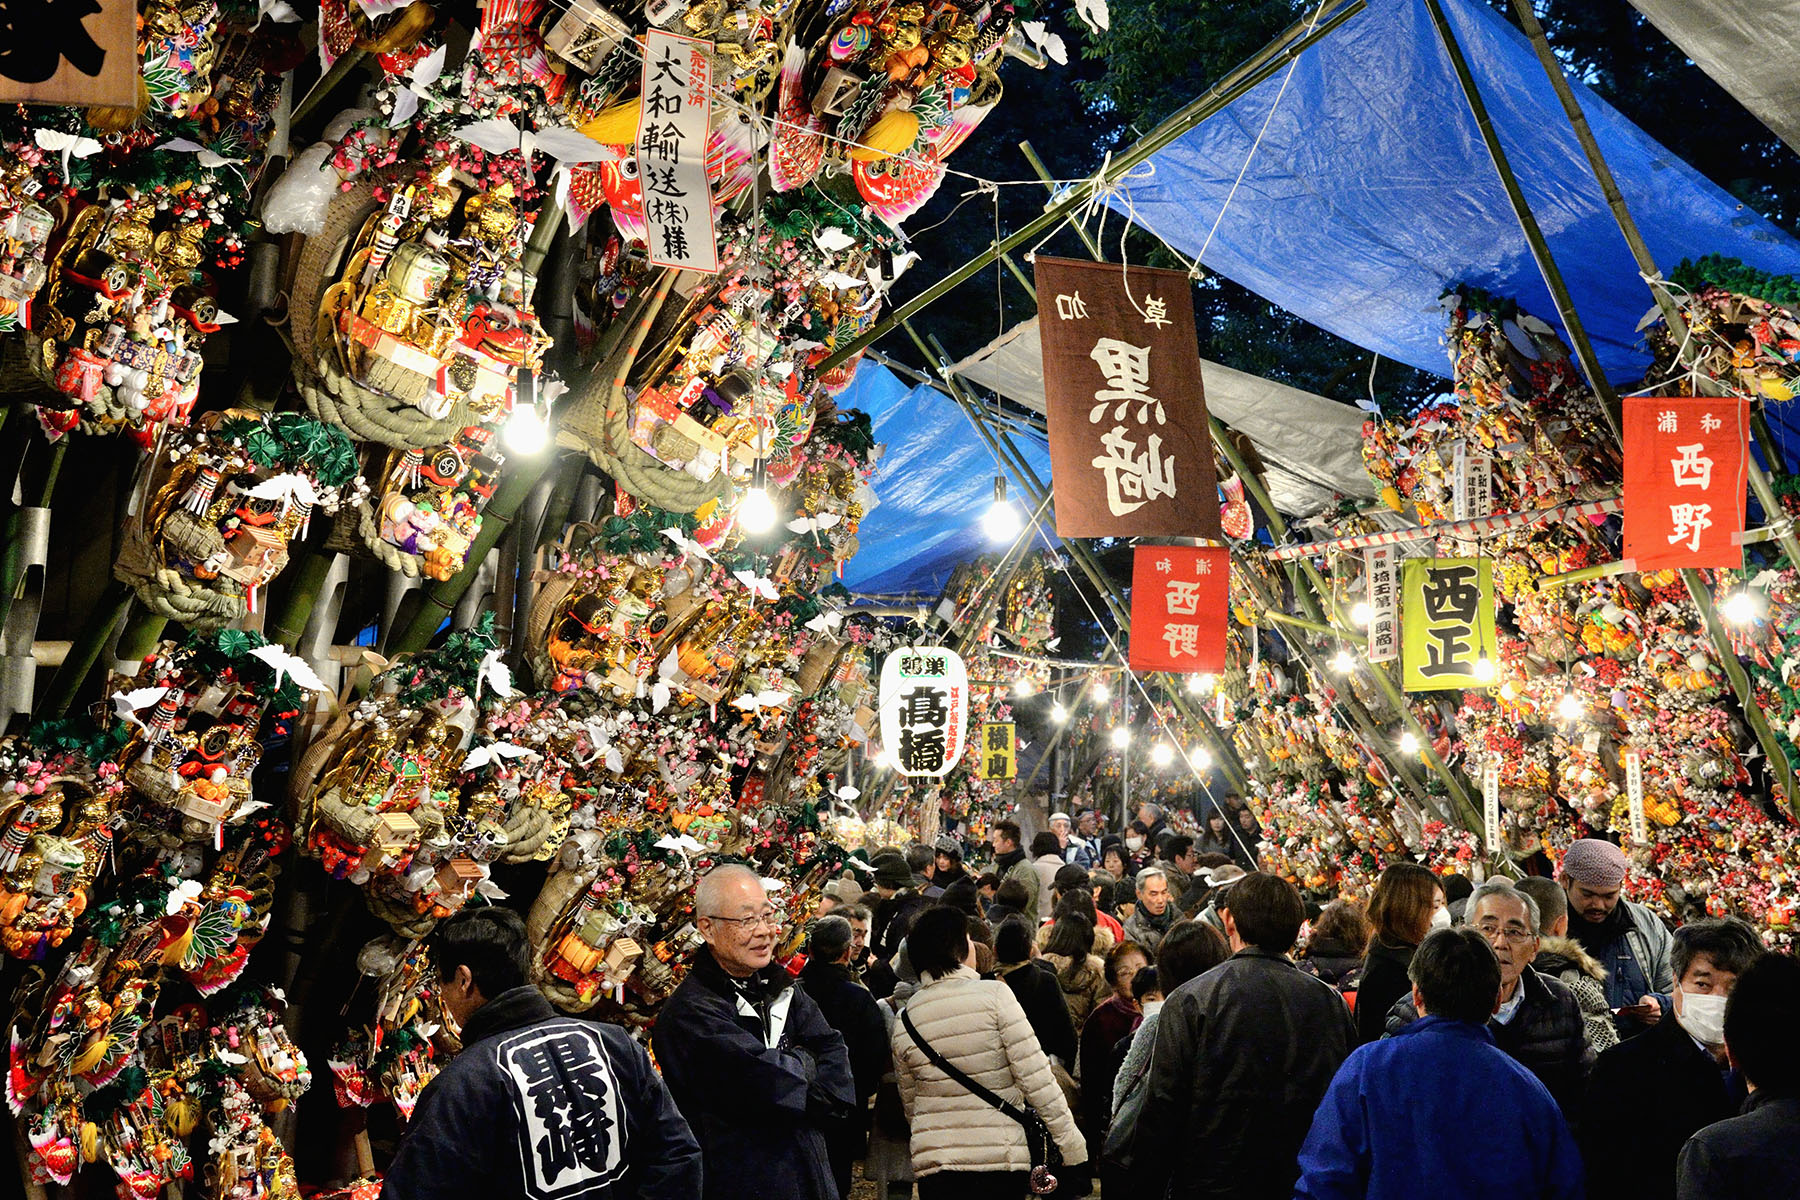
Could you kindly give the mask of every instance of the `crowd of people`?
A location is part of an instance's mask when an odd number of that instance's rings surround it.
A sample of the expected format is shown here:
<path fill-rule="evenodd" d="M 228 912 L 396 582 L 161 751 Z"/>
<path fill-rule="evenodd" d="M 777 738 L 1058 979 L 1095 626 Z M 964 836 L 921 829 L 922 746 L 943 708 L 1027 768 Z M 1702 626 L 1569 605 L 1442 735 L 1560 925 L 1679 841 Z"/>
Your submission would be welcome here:
<path fill-rule="evenodd" d="M 447 1011 L 461 1024 L 465 1050 L 425 1092 L 386 1185 L 401 1200 L 444 1196 L 846 1200 L 859 1170 L 879 1200 L 1105 1195 L 1139 1200 L 1572 1197 L 1702 1200 L 1800 1196 L 1800 965 L 1734 918 L 1700 920 L 1674 929 L 1623 894 L 1625 854 L 1601 839 L 1574 842 L 1554 879 L 1472 881 L 1405 863 L 1388 866 L 1367 898 L 1309 905 L 1290 881 L 1256 869 L 1256 843 L 1229 805 L 1204 823 L 1223 850 L 1174 830 L 1147 804 L 1123 838 L 1101 838 L 1094 813 L 1058 814 L 1027 845 L 1017 823 L 998 821 L 981 850 L 949 837 L 873 855 L 868 874 L 832 884 L 794 959 L 777 961 L 782 934 L 759 877 L 745 866 L 714 867 L 696 886 L 695 925 L 706 946 L 650 1032 L 653 1060 L 618 1031 L 558 1016 L 526 982 L 524 928 L 505 910 L 479 909 L 445 921 L 433 944 Z M 987 871 L 964 861 L 987 850 Z"/>

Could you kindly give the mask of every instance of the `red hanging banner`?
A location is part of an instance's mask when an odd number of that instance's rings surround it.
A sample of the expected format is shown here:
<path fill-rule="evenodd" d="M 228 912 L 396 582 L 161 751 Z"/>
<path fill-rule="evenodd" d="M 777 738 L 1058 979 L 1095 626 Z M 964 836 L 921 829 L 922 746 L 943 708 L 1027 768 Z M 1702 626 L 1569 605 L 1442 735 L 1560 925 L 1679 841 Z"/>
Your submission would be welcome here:
<path fill-rule="evenodd" d="M 1225 547 L 1139 546 L 1134 551 L 1128 660 L 1132 670 L 1184 673 L 1221 673 L 1225 668 L 1229 581 L 1229 552 Z"/>
<path fill-rule="evenodd" d="M 1623 558 L 1635 569 L 1742 567 L 1742 537 L 1745 525 L 1748 418 L 1748 399 L 1703 397 L 1630 397 L 1623 400 L 1624 474 Z"/>

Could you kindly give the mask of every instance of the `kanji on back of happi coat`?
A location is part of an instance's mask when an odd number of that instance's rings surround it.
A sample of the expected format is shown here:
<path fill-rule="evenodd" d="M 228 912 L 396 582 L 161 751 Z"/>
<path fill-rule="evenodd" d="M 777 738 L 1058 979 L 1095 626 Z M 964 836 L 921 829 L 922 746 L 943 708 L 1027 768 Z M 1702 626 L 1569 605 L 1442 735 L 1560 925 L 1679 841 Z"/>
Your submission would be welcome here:
<path fill-rule="evenodd" d="M 1183 272 L 1038 257 L 1035 264 L 1057 529 L 1061 537 L 1154 536 L 1221 537 L 1216 483 L 1188 276 Z"/>

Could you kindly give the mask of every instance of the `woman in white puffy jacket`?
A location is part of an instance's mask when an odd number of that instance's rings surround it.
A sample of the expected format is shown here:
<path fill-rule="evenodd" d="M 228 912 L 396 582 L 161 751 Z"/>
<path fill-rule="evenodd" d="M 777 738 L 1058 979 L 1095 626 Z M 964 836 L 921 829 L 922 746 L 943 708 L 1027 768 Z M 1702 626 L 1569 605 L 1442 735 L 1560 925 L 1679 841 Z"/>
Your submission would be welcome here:
<path fill-rule="evenodd" d="M 981 979 L 974 970 L 975 954 L 961 912 L 942 907 L 927 910 L 917 918 L 907 938 L 909 956 L 923 983 L 904 1008 L 919 1038 L 976 1082 L 1015 1106 L 1031 1106 L 1041 1116 L 1069 1166 L 1086 1161 L 1086 1147 L 1060 1087 L 1016 997 L 1003 981 Z M 895 1022 L 892 1037 L 897 1084 L 911 1124 L 910 1150 L 920 1200 L 998 1199 L 1026 1196 L 1031 1160 L 1023 1126 L 970 1091 L 931 1062 L 902 1022 Z"/>

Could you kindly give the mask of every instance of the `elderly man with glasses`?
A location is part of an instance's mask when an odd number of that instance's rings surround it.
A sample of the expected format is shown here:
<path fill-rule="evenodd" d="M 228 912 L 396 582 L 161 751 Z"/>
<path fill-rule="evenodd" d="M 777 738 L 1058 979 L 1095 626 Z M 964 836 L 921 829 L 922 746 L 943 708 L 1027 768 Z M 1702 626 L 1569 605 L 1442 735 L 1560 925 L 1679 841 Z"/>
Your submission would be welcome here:
<path fill-rule="evenodd" d="M 1492 880 L 1477 887 L 1468 899 L 1466 925 L 1479 933 L 1493 948 L 1501 970 L 1501 985 L 1489 1027 L 1499 1048 L 1532 1072 L 1547 1087 L 1573 1128 L 1580 1112 L 1586 1081 L 1597 1056 L 1586 1041 L 1579 1003 L 1572 991 L 1558 980 L 1534 970 L 1530 965 L 1539 951 L 1541 930 L 1539 910 L 1533 898 L 1503 880 Z M 1386 1020 L 1386 1032 L 1391 1036 L 1418 1017 L 1410 997 L 1395 1003 Z"/>
<path fill-rule="evenodd" d="M 845 1041 L 826 1021 L 818 1006 L 773 959 L 781 924 L 758 875 L 747 867 L 726 864 L 707 873 L 695 887 L 695 926 L 706 944 L 696 955 L 690 972 L 665 1005 L 651 1033 L 652 1047 L 669 1089 L 700 1144 L 704 1165 L 704 1200 L 840 1200 L 823 1131 L 852 1113 L 857 1101 Z"/>

